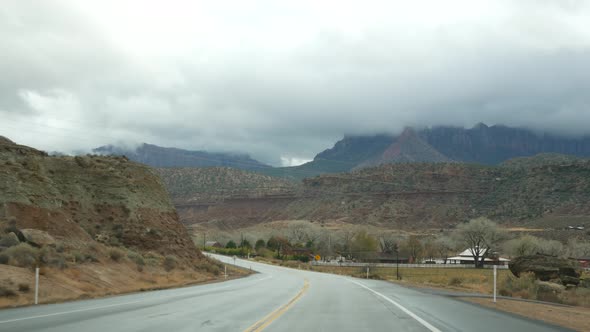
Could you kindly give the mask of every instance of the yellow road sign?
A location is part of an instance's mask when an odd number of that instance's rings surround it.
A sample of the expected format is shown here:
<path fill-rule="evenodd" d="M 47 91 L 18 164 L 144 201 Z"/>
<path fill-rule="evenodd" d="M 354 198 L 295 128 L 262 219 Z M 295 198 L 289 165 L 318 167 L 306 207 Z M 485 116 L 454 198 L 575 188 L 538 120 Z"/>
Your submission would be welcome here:
<path fill-rule="evenodd" d="M 315 258 L 316 261 L 318 261 L 322 258 L 321 257 L 320 255 L 316 255 Z"/>

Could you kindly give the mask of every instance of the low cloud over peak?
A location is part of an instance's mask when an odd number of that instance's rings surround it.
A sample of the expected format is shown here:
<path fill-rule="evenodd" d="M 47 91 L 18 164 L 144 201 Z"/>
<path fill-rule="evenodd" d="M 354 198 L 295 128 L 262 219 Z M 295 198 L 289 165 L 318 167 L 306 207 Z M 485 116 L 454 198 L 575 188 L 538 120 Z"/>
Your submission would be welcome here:
<path fill-rule="evenodd" d="M 406 126 L 458 125 L 470 127 L 479 122 L 525 127 L 571 135 L 589 134 L 590 112 L 590 61 L 590 4 L 582 1 L 418 1 L 393 3 L 389 1 L 340 2 L 332 1 L 252 1 L 243 3 L 220 1 L 201 2 L 177 1 L 107 1 L 95 2 L 59 1 L 50 3 L 8 0 L 0 8 L 0 71 L 0 132 L 18 142 L 51 151 L 88 149 L 116 141 L 145 142 L 196 150 L 249 152 L 256 159 L 277 165 L 308 160 L 346 134 L 398 133 Z"/>

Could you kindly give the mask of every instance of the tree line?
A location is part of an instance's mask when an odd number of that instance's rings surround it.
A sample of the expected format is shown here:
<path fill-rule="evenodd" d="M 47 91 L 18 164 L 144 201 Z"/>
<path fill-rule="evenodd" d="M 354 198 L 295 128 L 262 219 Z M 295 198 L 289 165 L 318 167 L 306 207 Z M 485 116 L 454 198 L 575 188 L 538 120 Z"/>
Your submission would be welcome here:
<path fill-rule="evenodd" d="M 461 224 L 450 230 L 432 234 L 414 234 L 391 231 L 387 232 L 377 231 L 371 232 L 362 227 L 353 227 L 337 230 L 331 230 L 319 227 L 308 222 L 299 221 L 291 223 L 282 231 L 265 238 L 249 239 L 243 236 L 238 240 L 230 239 L 225 242 L 225 248 L 216 250 L 231 255 L 245 256 L 249 254 L 254 254 L 282 259 L 293 259 L 306 261 L 312 256 L 319 255 L 325 260 L 340 259 L 356 261 L 370 261 L 380 257 L 387 257 L 404 260 L 413 263 L 441 261 L 446 264 L 449 258 L 468 248 L 476 267 L 482 267 L 486 258 L 496 258 L 500 255 L 514 257 L 538 253 L 556 256 L 571 257 L 590 257 L 590 241 L 571 238 L 565 243 L 555 240 L 545 239 L 529 235 L 516 236 L 504 230 L 495 223 L 485 218 L 477 218 Z"/>

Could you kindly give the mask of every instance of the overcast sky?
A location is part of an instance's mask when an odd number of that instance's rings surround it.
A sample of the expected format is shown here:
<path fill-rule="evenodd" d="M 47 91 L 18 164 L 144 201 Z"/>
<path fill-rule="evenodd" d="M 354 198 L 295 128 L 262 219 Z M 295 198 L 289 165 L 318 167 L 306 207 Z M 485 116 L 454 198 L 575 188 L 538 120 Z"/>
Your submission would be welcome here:
<path fill-rule="evenodd" d="M 262 161 L 276 165 L 298 163 L 333 145 L 343 134 L 396 133 L 406 126 L 458 125 L 470 127 L 479 122 L 527 127 L 576 135 L 590 134 L 590 1 L 497 0 L 491 1 L 404 1 L 252 0 L 170 1 L 141 0 L 83 1 L 3 0 L 0 9 L 0 134 L 23 144 L 50 151 L 84 150 L 110 143 L 134 144 L 141 142 L 192 149 L 245 152 Z"/>

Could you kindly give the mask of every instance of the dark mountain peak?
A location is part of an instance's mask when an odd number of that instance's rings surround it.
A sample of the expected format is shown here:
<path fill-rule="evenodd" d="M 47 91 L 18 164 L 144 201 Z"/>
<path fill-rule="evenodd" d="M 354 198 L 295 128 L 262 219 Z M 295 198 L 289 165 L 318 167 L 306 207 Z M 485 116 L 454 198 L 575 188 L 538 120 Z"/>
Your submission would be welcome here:
<path fill-rule="evenodd" d="M 413 137 L 417 137 L 416 135 L 416 131 L 411 127 L 405 127 L 404 129 L 398 138 L 398 140 L 401 139 L 407 139 Z"/>
<path fill-rule="evenodd" d="M 367 160 L 354 169 L 357 169 L 384 164 L 393 163 L 424 162 L 450 162 L 451 160 L 439 152 L 418 136 L 414 129 L 409 127 L 406 127 L 403 132 L 399 135 L 391 145 L 384 150 L 384 152 L 377 157 L 371 160 Z"/>
<path fill-rule="evenodd" d="M 204 167 L 221 166 L 252 170 L 263 168 L 269 168 L 270 166 L 253 159 L 248 154 L 212 153 L 204 151 L 193 151 L 176 148 L 162 147 L 153 144 L 143 143 L 134 147 L 109 145 L 100 147 L 93 150 L 94 153 L 116 155 L 123 155 L 134 161 L 146 164 L 153 167 Z"/>
<path fill-rule="evenodd" d="M 482 130 L 489 129 L 489 126 L 482 122 L 480 122 L 476 124 L 472 129 L 478 130 Z"/>

